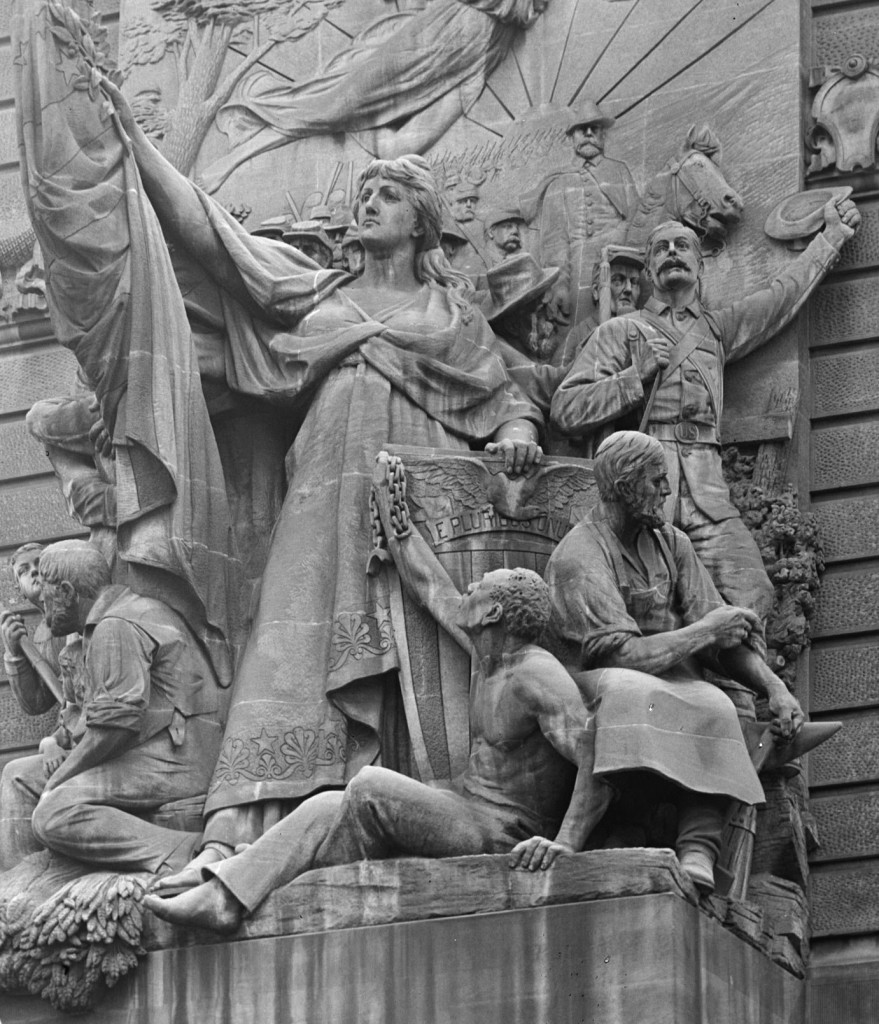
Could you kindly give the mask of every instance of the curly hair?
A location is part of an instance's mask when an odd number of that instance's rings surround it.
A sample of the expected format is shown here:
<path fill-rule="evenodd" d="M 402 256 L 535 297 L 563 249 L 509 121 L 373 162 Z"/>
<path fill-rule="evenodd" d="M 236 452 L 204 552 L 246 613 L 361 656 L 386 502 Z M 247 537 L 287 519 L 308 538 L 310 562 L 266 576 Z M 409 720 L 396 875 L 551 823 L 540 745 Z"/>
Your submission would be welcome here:
<path fill-rule="evenodd" d="M 40 573 L 43 580 L 50 584 L 59 584 L 67 580 L 73 585 L 80 596 L 93 599 L 101 589 L 112 582 L 110 566 L 99 549 L 95 545 L 83 540 L 65 540 L 48 545 L 42 553 L 40 563 Z"/>
<path fill-rule="evenodd" d="M 15 562 L 20 556 L 34 552 L 42 552 L 45 546 L 37 542 L 28 542 L 21 545 L 13 551 L 9 558 L 8 563 L 10 567 L 14 566 Z"/>
<path fill-rule="evenodd" d="M 528 642 L 536 641 L 548 625 L 551 613 L 551 606 L 548 587 L 544 580 L 534 571 L 522 568 L 511 569 L 505 579 L 492 585 L 489 594 L 491 600 L 499 603 L 503 609 L 504 623 L 509 634 Z"/>
<path fill-rule="evenodd" d="M 632 480 L 641 474 L 649 463 L 664 459 L 664 450 L 660 442 L 646 434 L 636 431 L 619 431 L 612 434 L 604 440 L 597 450 L 593 468 L 595 480 L 601 499 L 609 502 L 618 501 L 617 487 L 620 482 Z"/>
<path fill-rule="evenodd" d="M 371 161 L 358 177 L 354 213 L 357 219 L 362 188 L 369 179 L 381 177 L 402 185 L 415 210 L 422 233 L 417 242 L 414 272 L 417 280 L 423 283 L 435 283 L 446 289 L 450 304 L 460 310 L 467 321 L 472 315 L 473 284 L 467 276 L 450 265 L 440 246 L 443 216 L 443 204 L 430 165 L 423 157 L 413 154 L 390 160 L 378 159 Z"/>

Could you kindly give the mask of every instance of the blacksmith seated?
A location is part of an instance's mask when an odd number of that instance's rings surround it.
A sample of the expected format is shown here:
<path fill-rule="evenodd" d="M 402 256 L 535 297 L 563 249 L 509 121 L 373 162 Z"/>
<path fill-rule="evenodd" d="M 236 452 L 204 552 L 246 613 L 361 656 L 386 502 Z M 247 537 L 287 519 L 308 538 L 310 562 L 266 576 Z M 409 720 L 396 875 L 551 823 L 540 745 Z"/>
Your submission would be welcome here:
<path fill-rule="evenodd" d="M 52 544 L 43 551 L 40 563 L 45 621 L 55 636 L 81 632 L 84 648 L 82 711 L 86 726 L 77 744 L 45 783 L 32 817 L 33 834 L 47 849 L 102 868 L 159 872 L 180 867 L 189 861 L 201 837 L 150 823 L 140 816 L 171 802 L 205 794 L 220 749 L 220 690 L 209 660 L 183 619 L 163 602 L 137 595 L 127 588 L 110 584 L 110 568 L 100 551 L 88 542 L 73 540 Z"/>
<path fill-rule="evenodd" d="M 570 671 L 606 669 L 576 675 L 587 700 L 596 702 L 595 778 L 624 788 L 648 772 L 666 779 L 678 808 L 677 851 L 682 866 L 700 888 L 712 890 L 724 816 L 732 798 L 751 805 L 763 802 L 764 795 L 744 741 L 734 704 L 721 689 L 704 680 L 706 665 L 768 699 L 772 733 L 782 745 L 801 729 L 804 715 L 797 701 L 751 645 L 751 634 L 759 635 L 759 619 L 753 611 L 725 604 L 685 534 L 664 521 L 663 506 L 670 489 L 662 444 L 637 431 L 612 433 L 599 447 L 593 467 L 601 501 L 557 546 L 545 569 L 553 606 L 553 631 L 561 640 L 562 657 Z"/>
<path fill-rule="evenodd" d="M 415 532 L 396 543 L 395 562 L 450 611 L 450 629 L 475 652 L 470 704 L 471 755 L 465 772 L 451 783 L 422 783 L 382 767 L 363 767 L 343 791 L 323 792 L 307 799 L 248 848 L 229 859 L 202 868 L 205 883 L 171 898 L 148 896 L 144 904 L 161 917 L 179 924 L 225 931 L 235 931 L 244 915 L 252 913 L 271 891 L 311 869 L 400 856 L 440 857 L 509 853 L 510 867 L 533 870 L 548 868 L 559 854 L 582 850 L 588 835 L 606 811 L 611 790 L 592 786 L 591 717 L 573 680 L 554 657 L 535 643 L 550 618 L 548 587 L 536 573 L 523 569 L 491 571 L 462 597 L 447 578 L 431 579 L 431 558 L 419 560 L 418 550 L 424 543 Z"/>

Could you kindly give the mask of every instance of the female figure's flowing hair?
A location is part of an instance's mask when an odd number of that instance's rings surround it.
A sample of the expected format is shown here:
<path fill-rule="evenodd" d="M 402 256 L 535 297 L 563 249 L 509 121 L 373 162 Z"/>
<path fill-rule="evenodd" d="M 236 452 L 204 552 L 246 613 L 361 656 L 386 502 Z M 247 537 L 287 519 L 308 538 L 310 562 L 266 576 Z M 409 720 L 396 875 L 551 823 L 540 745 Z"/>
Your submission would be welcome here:
<path fill-rule="evenodd" d="M 472 283 L 467 276 L 450 265 L 440 246 L 443 215 L 443 206 L 430 166 L 424 158 L 413 154 L 390 160 L 374 159 L 359 176 L 354 211 L 356 217 L 358 212 L 359 196 L 365 182 L 373 178 L 381 177 L 396 182 L 404 188 L 415 210 L 422 233 L 418 240 L 414 271 L 417 280 L 423 283 L 436 283 L 446 290 L 450 305 L 460 310 L 466 321 L 472 316 L 471 300 L 473 293 Z"/>

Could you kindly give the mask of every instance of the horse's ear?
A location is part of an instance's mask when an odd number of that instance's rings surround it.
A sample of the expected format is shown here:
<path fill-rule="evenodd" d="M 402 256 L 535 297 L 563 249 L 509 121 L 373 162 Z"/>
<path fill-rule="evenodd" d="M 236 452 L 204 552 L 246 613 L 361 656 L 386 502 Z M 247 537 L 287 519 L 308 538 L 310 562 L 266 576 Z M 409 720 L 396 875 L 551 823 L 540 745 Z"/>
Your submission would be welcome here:
<path fill-rule="evenodd" d="M 699 125 L 693 124 L 689 126 L 680 152 L 682 156 L 690 151 L 694 150 L 703 154 L 715 163 L 719 163 L 721 159 L 722 145 L 719 138 L 708 123 Z"/>

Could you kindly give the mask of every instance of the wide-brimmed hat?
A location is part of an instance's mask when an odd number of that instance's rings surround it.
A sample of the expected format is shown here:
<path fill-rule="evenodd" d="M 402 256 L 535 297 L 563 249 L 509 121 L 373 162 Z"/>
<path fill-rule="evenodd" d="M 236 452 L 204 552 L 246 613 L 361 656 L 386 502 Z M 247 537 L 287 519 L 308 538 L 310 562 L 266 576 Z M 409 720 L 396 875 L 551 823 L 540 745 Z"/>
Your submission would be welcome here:
<path fill-rule="evenodd" d="M 529 252 L 522 252 L 505 259 L 488 270 L 486 275 L 491 303 L 486 310 L 486 317 L 490 323 L 518 307 L 524 305 L 543 294 L 557 280 L 561 269 L 557 267 L 542 268 Z"/>
<path fill-rule="evenodd" d="M 609 127 L 615 123 L 615 119 L 604 112 L 594 100 L 584 99 L 575 107 L 570 109 L 570 121 L 565 133 L 570 135 L 576 127 L 594 124 Z"/>
<path fill-rule="evenodd" d="M 820 230 L 824 225 L 824 208 L 831 199 L 841 201 L 848 198 L 852 192 L 851 186 L 834 186 L 825 188 L 802 191 L 786 197 L 775 206 L 766 219 L 764 230 L 769 237 L 784 241 L 806 238 Z"/>
<path fill-rule="evenodd" d="M 486 228 L 490 228 L 499 223 L 506 221 L 511 221 L 515 220 L 524 222 L 524 218 L 518 204 L 511 204 L 504 206 L 497 206 L 489 208 L 483 220 Z"/>
<path fill-rule="evenodd" d="M 283 240 L 294 245 L 293 238 L 310 238 L 317 241 L 326 248 L 327 252 L 331 255 L 333 250 L 333 246 L 320 221 L 314 220 L 291 222 L 283 234 Z"/>

